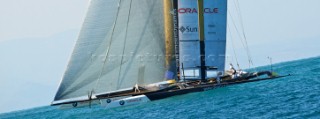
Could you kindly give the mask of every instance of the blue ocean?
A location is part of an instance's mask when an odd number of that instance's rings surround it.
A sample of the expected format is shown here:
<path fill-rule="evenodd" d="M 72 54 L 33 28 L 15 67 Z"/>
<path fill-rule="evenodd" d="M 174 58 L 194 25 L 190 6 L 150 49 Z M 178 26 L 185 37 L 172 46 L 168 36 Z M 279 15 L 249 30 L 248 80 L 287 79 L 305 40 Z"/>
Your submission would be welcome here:
<path fill-rule="evenodd" d="M 137 105 L 110 109 L 105 109 L 98 106 L 83 108 L 64 110 L 60 110 L 55 107 L 46 106 L 32 109 L 8 113 L 0 114 L 0 118 L 3 119 L 9 118 L 22 119 L 34 118 L 39 119 L 72 118 L 121 118 L 125 119 L 130 118 L 143 118 L 152 119 L 157 118 L 162 119 L 166 118 L 189 119 L 194 119 L 201 118 L 205 119 L 210 118 L 311 118 L 320 119 L 320 57 L 315 58 L 313 58 L 281 63 L 273 65 L 273 69 L 281 75 L 292 74 L 292 76 L 279 79 L 235 85 L 198 93 L 193 93 L 169 98 Z M 255 69 L 258 70 L 269 70 L 271 66 L 266 66 Z"/>

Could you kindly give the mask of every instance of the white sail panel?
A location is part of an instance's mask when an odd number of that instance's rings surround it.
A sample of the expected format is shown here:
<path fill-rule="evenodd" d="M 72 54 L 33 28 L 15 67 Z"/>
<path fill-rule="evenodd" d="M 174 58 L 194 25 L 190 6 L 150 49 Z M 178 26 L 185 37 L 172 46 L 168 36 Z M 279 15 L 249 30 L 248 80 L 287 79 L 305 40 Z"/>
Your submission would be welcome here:
<path fill-rule="evenodd" d="M 205 46 L 206 66 L 217 67 L 219 71 L 224 71 L 225 67 L 225 62 L 226 44 L 226 40 L 227 10 L 227 0 L 204 0 L 204 24 L 205 42 Z"/>
<path fill-rule="evenodd" d="M 56 101 L 85 96 L 91 91 L 95 94 L 114 91 L 128 88 L 132 88 L 136 84 L 143 85 L 158 82 L 164 80 L 166 68 L 165 65 L 165 53 L 163 21 L 163 10 L 162 1 L 138 0 L 91 0 L 91 4 L 88 11 L 84 24 L 67 69 L 54 100 Z"/>
<path fill-rule="evenodd" d="M 57 93 L 55 97 L 54 101 L 72 98 L 88 95 L 88 93 L 93 86 L 95 80 L 98 79 L 98 75 L 97 71 L 90 69 L 90 67 L 96 67 L 96 69 L 101 69 L 102 64 L 101 60 L 101 56 L 99 54 L 103 53 L 102 47 L 104 47 L 106 43 L 106 38 L 107 34 L 111 34 L 112 28 L 116 15 L 117 11 L 117 7 L 119 0 L 108 1 L 102 0 L 92 0 L 88 9 L 87 14 L 85 19 L 77 42 L 70 60 L 66 71 L 61 82 Z M 92 77 L 88 79 L 90 73 Z M 108 5 L 110 7 L 104 7 Z"/>
<path fill-rule="evenodd" d="M 179 33 L 179 38 L 181 41 L 188 40 L 199 40 L 198 27 L 198 15 L 197 0 L 179 0 L 178 2 L 178 6 L 179 28 L 180 32 Z"/>
<path fill-rule="evenodd" d="M 180 67 L 180 76 L 181 79 L 188 78 L 199 78 L 198 76 L 194 77 L 189 77 L 191 75 L 194 76 L 193 74 L 184 74 L 186 73 L 196 71 L 200 71 L 196 68 L 200 66 L 200 45 L 199 41 L 198 22 L 198 15 L 197 0 L 178 0 L 178 7 L 179 27 L 179 36 L 180 44 L 179 42 L 180 48 L 179 54 L 180 60 L 180 66 L 184 65 L 182 66 L 184 67 Z M 182 68 L 186 71 L 186 72 L 182 71 Z M 183 77 L 185 76 L 189 76 L 187 77 Z"/>
<path fill-rule="evenodd" d="M 124 9 L 130 8 L 130 16 L 126 15 L 121 15 L 119 17 L 123 16 L 125 20 L 118 19 L 117 23 L 114 33 L 114 35 L 119 37 L 114 37 L 113 40 L 118 41 L 118 43 L 112 44 L 109 56 L 113 57 L 108 57 L 111 61 L 107 62 L 106 66 L 103 70 L 103 74 L 98 84 L 95 88 L 96 91 L 101 92 L 107 92 L 129 88 L 133 87 L 136 84 L 140 85 L 144 85 L 162 81 L 165 79 L 165 73 L 166 69 L 165 64 L 165 59 L 164 28 L 163 23 L 164 25 L 163 8 L 162 1 L 136 0 L 132 0 L 131 6 L 124 6 Z M 127 9 L 128 14 L 129 9 Z"/>

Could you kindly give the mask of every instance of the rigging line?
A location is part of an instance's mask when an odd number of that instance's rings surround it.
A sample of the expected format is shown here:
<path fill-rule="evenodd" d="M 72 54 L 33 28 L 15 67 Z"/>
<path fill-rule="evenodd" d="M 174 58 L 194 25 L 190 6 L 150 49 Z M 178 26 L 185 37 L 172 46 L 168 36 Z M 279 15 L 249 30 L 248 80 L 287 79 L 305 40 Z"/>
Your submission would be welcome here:
<path fill-rule="evenodd" d="M 234 0 L 233 2 L 235 6 L 238 17 L 240 21 L 240 26 L 241 24 L 243 30 L 244 26 L 243 28 L 243 22 L 242 17 L 241 10 L 239 6 L 240 6 L 238 0 Z"/>
<path fill-rule="evenodd" d="M 243 19 L 240 7 L 240 5 L 238 0 L 236 0 L 237 3 L 234 2 L 235 5 L 237 10 L 238 15 L 240 22 L 241 27 L 243 31 L 243 36 L 246 40 L 247 39 L 246 36 L 243 23 Z"/>
<path fill-rule="evenodd" d="M 124 55 L 123 57 L 126 48 L 127 36 L 128 29 L 129 25 L 131 12 L 132 4 L 132 0 L 130 0 L 130 4 L 129 8 L 127 21 L 126 26 L 125 32 L 124 45 L 121 57 L 120 67 L 118 75 L 118 81 L 117 88 L 118 90 L 120 83 L 119 85 L 121 70 L 122 72 L 122 66 Z"/>
<path fill-rule="evenodd" d="M 242 28 L 242 32 L 246 46 L 247 49 L 249 54 L 248 54 L 250 58 L 250 62 L 252 66 L 254 66 L 252 58 L 250 49 L 248 44 L 247 39 L 245 32 L 243 21 L 243 18 L 241 13 L 240 4 L 238 0 L 235 0 L 234 3 L 236 7 L 237 10 L 235 11 L 237 11 L 240 22 L 241 28 Z"/>
<path fill-rule="evenodd" d="M 233 40 L 232 33 L 230 29 L 229 25 L 227 25 L 229 33 L 230 33 L 230 37 L 232 44 L 233 54 L 234 52 L 236 62 L 239 70 L 240 68 L 241 70 L 238 60 L 237 55 L 235 50 L 235 46 Z"/>
<path fill-rule="evenodd" d="M 228 10 L 229 15 L 232 21 L 233 25 L 235 28 L 237 32 L 238 37 L 239 36 L 241 43 L 245 49 L 248 57 L 249 67 L 250 69 L 250 62 L 251 64 L 250 60 L 249 51 L 248 53 L 247 46 L 246 48 L 244 41 L 243 43 L 243 38 L 242 38 L 238 29 L 233 18 L 231 12 L 230 14 L 230 10 Z"/>
<path fill-rule="evenodd" d="M 237 16 L 240 22 L 240 26 L 242 31 L 242 34 L 244 38 L 245 40 L 246 38 L 244 27 L 241 13 L 238 1 L 237 2 L 236 4 L 235 0 L 233 2 L 236 9 Z"/>
<path fill-rule="evenodd" d="M 105 66 L 109 53 L 113 38 L 114 31 L 117 23 L 118 18 L 121 5 L 121 1 L 123 0 L 119 0 L 118 5 L 116 16 L 115 21 L 112 28 L 112 32 L 110 36 L 110 40 L 107 51 L 106 52 L 102 68 L 99 74 L 98 80 L 97 81 L 95 87 L 98 87 L 98 82 L 99 84 L 102 74 L 103 70 L 105 67 Z M 93 92 L 94 88 L 94 86 L 92 89 Z"/>
<path fill-rule="evenodd" d="M 242 44 L 246 51 L 246 53 L 248 57 L 248 64 L 250 69 L 252 64 L 253 65 L 252 59 L 249 49 L 247 42 L 247 40 L 242 37 L 241 36 L 238 28 L 236 24 L 235 25 L 234 17 L 233 19 L 231 12 L 230 14 L 230 10 L 229 13 L 232 20 L 233 24 L 236 29 L 238 35 Z"/>
<path fill-rule="evenodd" d="M 235 28 L 237 32 L 237 34 L 241 40 L 240 40 L 244 48 L 245 47 L 246 49 L 245 45 L 242 40 L 244 38 L 242 38 L 238 29 L 233 18 L 231 13 L 229 9 L 228 11 L 229 15 L 232 21 L 233 25 Z"/>

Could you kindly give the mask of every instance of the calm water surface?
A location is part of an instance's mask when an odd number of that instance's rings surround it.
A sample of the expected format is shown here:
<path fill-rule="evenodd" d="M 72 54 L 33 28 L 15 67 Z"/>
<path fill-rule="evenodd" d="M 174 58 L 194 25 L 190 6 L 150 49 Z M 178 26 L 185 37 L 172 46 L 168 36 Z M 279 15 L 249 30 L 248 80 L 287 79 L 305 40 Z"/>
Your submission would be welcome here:
<path fill-rule="evenodd" d="M 293 76 L 274 80 L 250 83 L 231 86 L 200 93 L 195 93 L 169 98 L 163 100 L 155 101 L 139 105 L 110 109 L 104 109 L 98 106 L 91 108 L 84 108 L 65 110 L 59 110 L 55 107 L 46 106 L 22 111 L 0 114 L 0 118 L 13 118 L 17 119 L 38 118 L 45 118 L 49 119 L 54 118 L 121 118 L 125 119 L 130 118 L 146 118 L 150 119 L 157 118 L 161 119 L 166 118 L 191 119 L 204 118 L 311 118 L 320 119 L 320 57 L 308 59 L 283 63 L 274 65 L 274 70 L 281 74 L 291 74 Z M 264 70 L 269 69 L 269 66 L 258 68 L 258 70 Z"/>

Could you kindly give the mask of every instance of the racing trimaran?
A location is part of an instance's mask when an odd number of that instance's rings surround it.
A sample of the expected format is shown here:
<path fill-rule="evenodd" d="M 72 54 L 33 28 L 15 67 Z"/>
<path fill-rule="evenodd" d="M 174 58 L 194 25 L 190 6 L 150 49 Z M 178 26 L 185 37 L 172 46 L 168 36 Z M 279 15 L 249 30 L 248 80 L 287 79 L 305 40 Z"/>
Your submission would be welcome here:
<path fill-rule="evenodd" d="M 284 77 L 275 75 L 272 71 L 250 72 L 246 72 L 233 70 L 225 72 L 226 48 L 227 14 L 227 0 L 91 0 L 90 5 L 79 36 L 67 68 L 51 106 L 59 105 L 63 108 L 68 108 L 88 106 L 99 104 L 107 108 L 129 105 L 156 100 L 178 95 L 209 90 L 230 85 L 273 79 Z M 268 77 L 259 77 L 265 75 Z"/>

